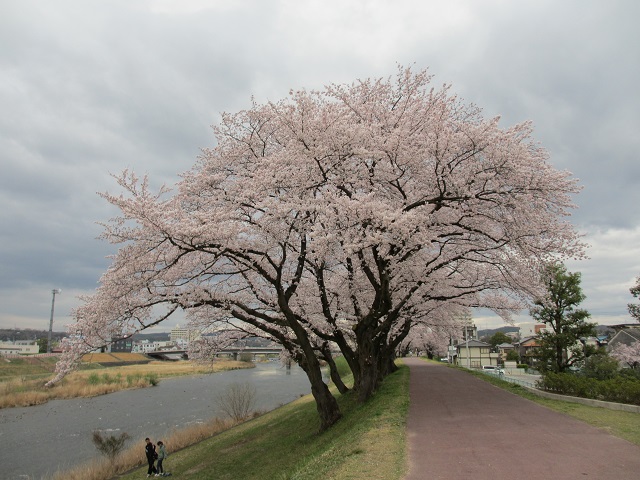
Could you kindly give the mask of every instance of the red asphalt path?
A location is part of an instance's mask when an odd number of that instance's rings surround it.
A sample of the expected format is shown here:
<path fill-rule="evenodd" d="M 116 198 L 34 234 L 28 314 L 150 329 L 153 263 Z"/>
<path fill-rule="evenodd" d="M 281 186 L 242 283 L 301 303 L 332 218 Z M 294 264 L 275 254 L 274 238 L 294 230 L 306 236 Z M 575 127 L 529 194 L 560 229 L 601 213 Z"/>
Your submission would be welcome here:
<path fill-rule="evenodd" d="M 405 480 L 446 480 L 559 479 L 640 480 L 640 447 L 565 415 L 556 412 L 501 389 L 461 371 L 415 358 L 406 358 L 404 363 L 410 367 L 410 402 L 408 422 L 409 473 Z"/>

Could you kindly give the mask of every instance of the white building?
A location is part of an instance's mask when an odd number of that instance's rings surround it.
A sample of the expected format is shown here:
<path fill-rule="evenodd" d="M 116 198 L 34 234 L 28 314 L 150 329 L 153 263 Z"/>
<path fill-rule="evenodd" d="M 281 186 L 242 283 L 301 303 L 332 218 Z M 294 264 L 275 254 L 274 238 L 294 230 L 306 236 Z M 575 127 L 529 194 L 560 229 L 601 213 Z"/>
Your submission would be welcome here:
<path fill-rule="evenodd" d="M 8 342 L 0 342 L 0 355 L 24 355 L 39 354 L 39 347 L 36 341 L 18 340 L 20 341 Z"/>
<path fill-rule="evenodd" d="M 170 341 L 174 342 L 178 345 L 187 346 L 190 341 L 196 340 L 200 338 L 201 336 L 200 332 L 181 327 L 178 323 L 170 332 Z"/>
<path fill-rule="evenodd" d="M 148 340 L 143 340 L 139 342 L 134 342 L 131 352 L 134 353 L 142 353 L 153 352 L 163 350 L 176 350 L 177 348 L 175 343 L 171 341 L 157 341 L 151 342 Z"/>
<path fill-rule="evenodd" d="M 518 325 L 519 329 L 520 339 L 523 339 L 536 336 L 540 333 L 546 331 L 546 324 L 528 323 L 523 323 Z"/>

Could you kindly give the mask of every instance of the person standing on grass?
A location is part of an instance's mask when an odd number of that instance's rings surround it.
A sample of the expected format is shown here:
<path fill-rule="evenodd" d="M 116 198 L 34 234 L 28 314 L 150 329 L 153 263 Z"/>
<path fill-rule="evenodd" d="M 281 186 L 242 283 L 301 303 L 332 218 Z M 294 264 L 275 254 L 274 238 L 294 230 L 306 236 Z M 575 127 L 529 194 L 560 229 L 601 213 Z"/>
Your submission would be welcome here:
<path fill-rule="evenodd" d="M 148 464 L 148 468 L 147 477 L 149 477 L 153 474 L 158 473 L 154 464 L 156 459 L 158 456 L 155 445 L 151 442 L 148 437 L 144 439 L 146 443 L 145 448 L 145 452 Z"/>
<path fill-rule="evenodd" d="M 158 445 L 157 469 L 158 475 L 164 476 L 163 461 L 168 455 L 164 444 L 162 441 L 158 441 L 157 445 Z"/>

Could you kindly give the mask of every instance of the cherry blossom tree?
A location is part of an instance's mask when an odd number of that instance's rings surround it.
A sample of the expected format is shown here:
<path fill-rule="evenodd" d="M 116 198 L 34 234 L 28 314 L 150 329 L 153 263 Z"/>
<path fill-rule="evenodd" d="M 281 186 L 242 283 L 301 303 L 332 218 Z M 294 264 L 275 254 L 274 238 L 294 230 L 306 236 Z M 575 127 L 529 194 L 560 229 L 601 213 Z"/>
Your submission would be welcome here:
<path fill-rule="evenodd" d="M 194 329 L 239 329 L 277 341 L 307 373 L 323 430 L 341 418 L 337 402 L 322 379 L 321 360 L 331 361 L 331 346 L 338 346 L 354 374 L 354 388 L 363 402 L 373 394 L 383 377 L 393 370 L 395 350 L 414 327 L 434 324 L 439 308 L 487 307 L 506 317 L 542 291 L 537 272 L 550 259 L 582 256 L 584 246 L 566 218 L 572 207 L 571 195 L 580 190 L 569 173 L 555 170 L 548 162 L 548 153 L 531 139 L 532 127 L 527 123 L 501 130 L 498 118 L 484 119 L 477 107 L 463 104 L 447 87 L 433 88 L 428 73 L 400 69 L 394 78 L 357 81 L 348 85 L 331 85 L 320 91 L 296 91 L 282 101 L 258 104 L 235 114 L 226 114 L 214 129 L 218 146 L 204 150 L 196 165 L 183 175 L 175 190 L 151 191 L 148 181 L 126 171 L 116 179 L 124 193 L 102 195 L 122 213 L 106 225 L 103 238 L 121 246 L 95 292 L 75 313 L 74 338 L 59 366 L 57 380 L 67 372 L 76 357 L 88 349 L 158 324 L 180 309 L 187 311 Z"/>
<path fill-rule="evenodd" d="M 639 321 L 640 321 L 640 304 L 636 304 L 630 303 L 632 304 L 628 304 L 628 310 L 632 317 Z M 630 292 L 634 298 L 640 298 L 640 275 L 636 279 L 636 284 L 630 288 Z"/>
<path fill-rule="evenodd" d="M 206 330 L 198 333 L 206 333 L 203 335 L 190 335 L 191 340 L 188 346 L 188 358 L 193 361 L 202 364 L 212 365 L 217 353 L 226 348 L 232 346 L 236 346 L 241 349 L 245 346 L 242 341 L 248 336 L 235 328 L 231 330 L 220 330 L 207 334 Z"/>
<path fill-rule="evenodd" d="M 410 350 L 424 352 L 429 358 L 438 357 L 446 357 L 448 354 L 448 347 L 451 340 L 459 337 L 465 323 L 462 317 L 453 317 L 451 323 L 443 322 L 433 322 L 432 326 L 422 323 L 416 325 L 402 342 L 400 349 L 405 351 Z"/>
<path fill-rule="evenodd" d="M 616 344 L 610 353 L 611 357 L 615 358 L 619 362 L 625 364 L 634 369 L 638 368 L 640 365 L 640 341 L 636 341 L 629 345 L 621 343 Z"/>

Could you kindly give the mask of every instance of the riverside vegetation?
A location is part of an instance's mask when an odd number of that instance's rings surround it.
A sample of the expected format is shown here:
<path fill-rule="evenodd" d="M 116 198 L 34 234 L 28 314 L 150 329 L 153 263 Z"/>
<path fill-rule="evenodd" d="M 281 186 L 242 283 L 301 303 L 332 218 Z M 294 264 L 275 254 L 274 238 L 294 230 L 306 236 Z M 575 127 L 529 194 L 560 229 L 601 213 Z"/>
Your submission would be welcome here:
<path fill-rule="evenodd" d="M 30 357 L 11 359 L 0 359 L 0 408 L 29 406 L 45 403 L 50 400 L 97 396 L 125 389 L 150 387 L 157 384 L 161 378 L 214 372 L 242 368 L 252 368 L 252 363 L 222 360 L 205 366 L 186 361 L 170 362 L 150 361 L 142 354 L 89 354 L 85 356 L 77 371 L 66 377 L 61 383 L 46 389 L 43 384 L 52 376 L 55 367 L 56 357 Z"/>
<path fill-rule="evenodd" d="M 203 479 L 259 479 L 266 478 L 299 480 L 323 477 L 330 479 L 365 478 L 384 480 L 400 480 L 406 472 L 405 427 L 409 401 L 409 369 L 402 365 L 399 370 L 385 379 L 378 393 L 365 404 L 359 404 L 351 393 L 337 396 L 345 417 L 328 431 L 319 434 L 314 402 L 309 395 L 289 404 L 239 425 L 230 420 L 213 419 L 206 423 L 170 433 L 165 442 L 169 447 L 171 454 L 165 465 L 169 471 Z M 610 410 L 537 397 L 521 387 L 482 373 L 469 372 L 485 381 L 535 402 L 583 421 L 640 446 L 640 414 Z M 52 480 L 81 480 L 134 479 L 144 475 L 146 470 L 140 444 L 130 446 L 111 462 L 103 458 L 55 475 Z M 461 368 L 449 366 L 442 368 Z"/>
<path fill-rule="evenodd" d="M 336 395 L 345 417 L 326 432 L 317 433 L 318 424 L 314 403 L 309 395 L 250 421 L 238 425 L 231 421 L 212 420 L 210 433 L 202 425 L 197 435 L 186 430 L 173 433 L 181 436 L 180 440 L 172 437 L 165 443 L 172 446 L 172 453 L 166 465 L 169 471 L 199 479 L 255 479 L 270 478 L 286 480 L 368 478 L 382 480 L 400 480 L 406 473 L 406 460 L 405 431 L 409 400 L 409 369 L 402 365 L 397 372 L 386 378 L 377 394 L 364 404 L 358 403 L 352 394 Z M 572 416 L 640 446 L 640 414 L 610 410 L 537 397 L 521 387 L 482 373 L 470 372 L 483 380 L 552 409 Z M 68 479 L 72 480 L 131 479 L 139 478 L 145 471 L 139 445 L 131 447 L 117 460 L 119 467 L 113 470 L 103 460 L 104 476 L 93 476 L 100 470 L 96 465 L 75 476 L 67 472 L 53 480 Z M 122 474 L 134 465 L 140 467 Z M 343 372 L 346 365 L 340 362 Z"/>
<path fill-rule="evenodd" d="M 212 419 L 209 423 L 170 433 L 164 440 L 171 454 L 164 467 L 175 475 L 185 475 L 200 479 L 287 479 L 348 478 L 401 479 L 406 472 L 405 428 L 408 403 L 409 369 L 402 365 L 397 372 L 386 378 L 377 394 L 364 404 L 359 403 L 352 392 L 342 395 L 335 393 L 345 416 L 329 430 L 320 433 L 316 406 L 311 395 L 307 395 L 293 402 L 239 424 L 231 420 Z M 142 449 L 142 443 L 130 446 L 112 462 L 103 457 L 72 470 L 58 473 L 52 480 L 104 480 L 112 478 L 129 479 L 144 477 L 147 468 Z M 340 361 L 341 371 L 346 371 L 346 362 Z M 347 382 L 354 381 L 345 375 Z"/>

